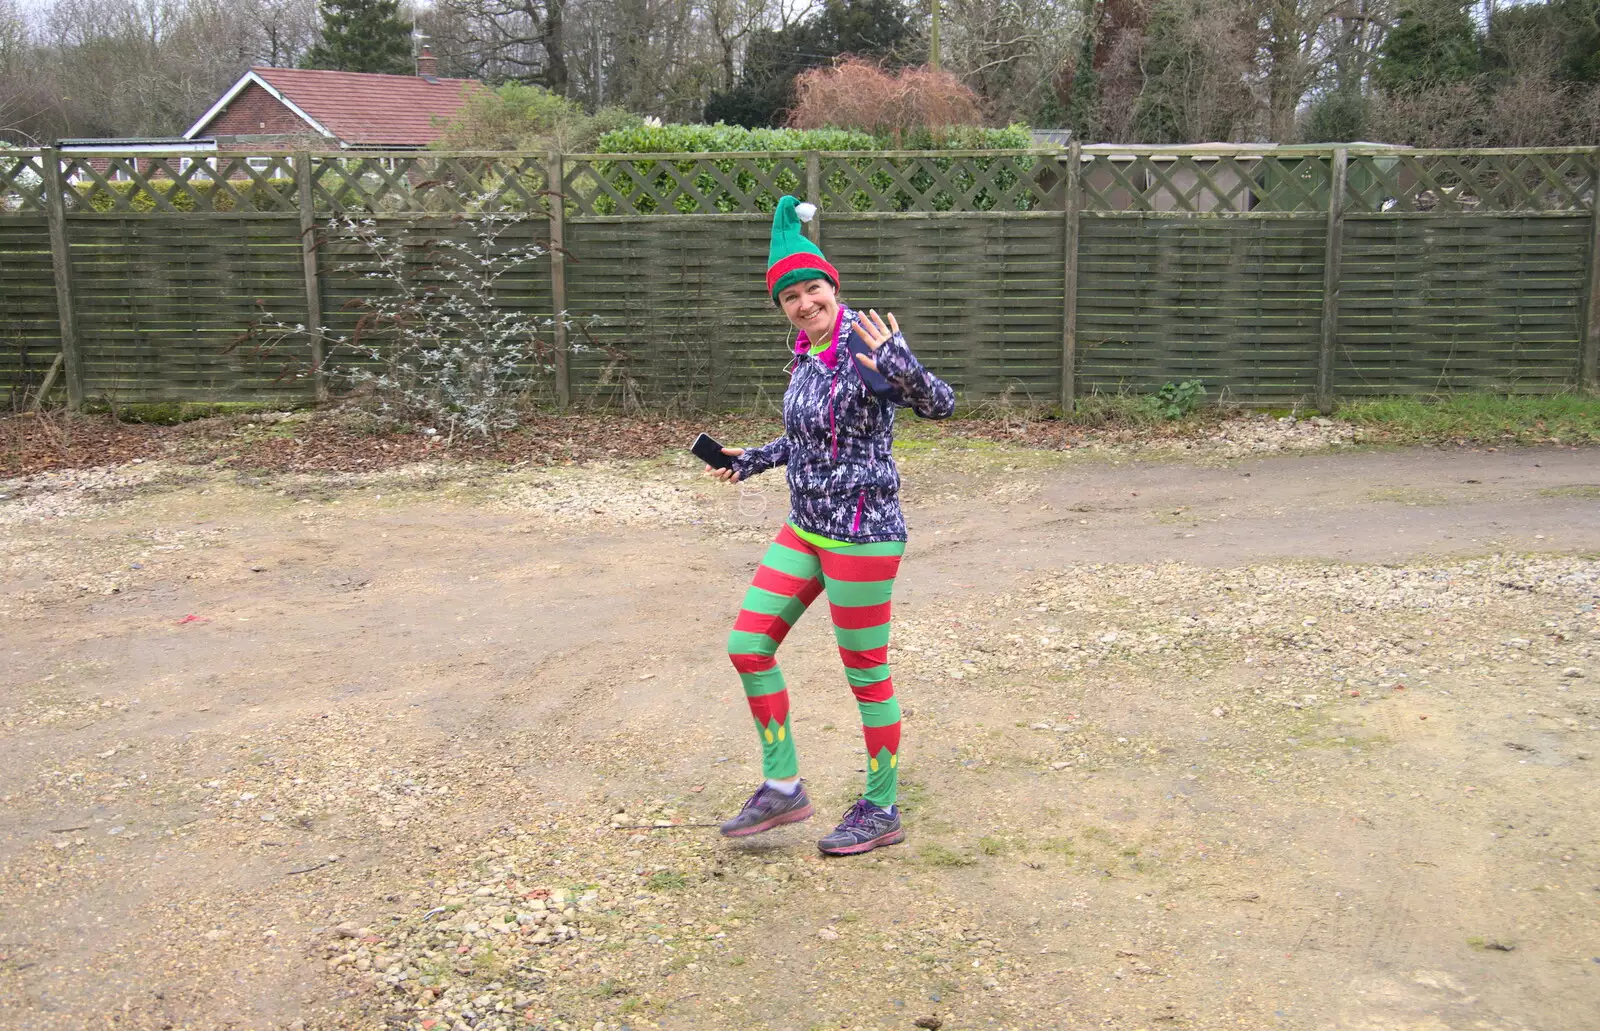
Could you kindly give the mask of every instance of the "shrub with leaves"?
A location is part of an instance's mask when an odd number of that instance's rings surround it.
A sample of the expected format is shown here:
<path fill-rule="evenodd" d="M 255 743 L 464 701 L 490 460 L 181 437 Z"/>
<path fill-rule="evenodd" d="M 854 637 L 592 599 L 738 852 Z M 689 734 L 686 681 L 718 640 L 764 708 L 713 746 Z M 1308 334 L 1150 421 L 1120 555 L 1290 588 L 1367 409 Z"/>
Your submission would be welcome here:
<path fill-rule="evenodd" d="M 1187 380 L 1180 383 L 1167 382 L 1153 395 L 1148 398 L 1148 402 L 1156 414 L 1167 420 L 1177 420 L 1193 412 L 1202 405 L 1207 392 L 1202 382 L 1198 380 Z"/>
<path fill-rule="evenodd" d="M 604 108 L 590 116 L 579 103 L 538 86 L 508 82 L 492 90 L 480 89 L 473 92 L 453 117 L 442 123 L 442 134 L 430 147 L 436 151 L 481 150 L 539 152 L 550 150 L 587 151 L 604 135 L 643 124 L 640 117 L 617 107 Z"/>
<path fill-rule="evenodd" d="M 555 350 L 547 335 L 564 313 L 540 317 L 503 303 L 498 285 L 503 277 L 540 259 L 547 252 L 535 244 L 508 243 L 509 233 L 526 221 L 520 215 L 481 214 L 470 222 L 476 232 L 466 240 L 446 232 L 423 232 L 400 223 L 340 217 L 327 224 L 329 241 L 355 251 L 335 272 L 361 284 L 360 297 L 344 306 L 357 317 L 349 333 L 318 332 L 329 357 L 327 374 L 343 386 L 370 396 L 380 412 L 404 421 L 420 422 L 444 432 L 486 437 L 516 426 L 538 376 L 552 371 Z M 281 342 L 308 342 L 314 333 L 303 324 L 291 324 L 267 314 L 246 335 L 258 341 L 257 352 L 270 355 Z"/>

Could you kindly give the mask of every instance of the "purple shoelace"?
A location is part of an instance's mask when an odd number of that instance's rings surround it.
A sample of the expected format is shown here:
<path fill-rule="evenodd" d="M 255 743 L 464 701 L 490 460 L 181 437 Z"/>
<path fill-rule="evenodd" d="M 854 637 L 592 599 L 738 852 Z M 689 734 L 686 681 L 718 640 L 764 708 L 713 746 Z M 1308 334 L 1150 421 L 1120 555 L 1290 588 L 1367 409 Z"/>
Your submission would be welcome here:
<path fill-rule="evenodd" d="M 843 825 L 847 827 L 866 827 L 869 822 L 868 815 L 869 809 L 877 807 L 863 798 L 856 801 L 843 819 Z"/>

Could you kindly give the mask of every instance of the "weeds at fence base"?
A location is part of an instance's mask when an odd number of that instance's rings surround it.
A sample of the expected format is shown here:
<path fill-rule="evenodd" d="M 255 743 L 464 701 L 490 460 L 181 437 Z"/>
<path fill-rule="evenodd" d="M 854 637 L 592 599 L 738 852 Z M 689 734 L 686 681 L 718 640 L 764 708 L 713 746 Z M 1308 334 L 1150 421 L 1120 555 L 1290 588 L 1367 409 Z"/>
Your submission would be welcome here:
<path fill-rule="evenodd" d="M 253 415 L 276 411 L 279 406 L 242 402 L 200 402 L 172 401 L 113 404 L 103 399 L 85 404 L 85 411 L 92 414 L 110 414 L 120 422 L 151 425 L 170 426 L 199 420 L 228 416 Z"/>
<path fill-rule="evenodd" d="M 1544 396 L 1511 396 L 1477 393 L 1454 394 L 1429 397 L 1380 398 L 1344 403 L 1336 413 L 1338 417 L 1380 434 L 1392 443 L 1475 442 L 1494 445 L 1555 443 L 1576 445 L 1600 443 L 1600 397 L 1568 392 Z"/>

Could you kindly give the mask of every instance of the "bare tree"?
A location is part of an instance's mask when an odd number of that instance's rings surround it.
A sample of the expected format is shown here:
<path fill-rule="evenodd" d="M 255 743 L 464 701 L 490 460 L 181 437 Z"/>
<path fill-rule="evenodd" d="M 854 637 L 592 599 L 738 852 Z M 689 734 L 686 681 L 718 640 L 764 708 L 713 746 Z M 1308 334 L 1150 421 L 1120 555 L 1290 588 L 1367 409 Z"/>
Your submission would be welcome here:
<path fill-rule="evenodd" d="M 471 60 L 474 75 L 496 81 L 513 80 L 542 85 L 561 96 L 569 95 L 569 75 L 566 30 L 567 0 L 440 0 L 439 7 L 449 17 L 440 24 L 461 35 L 444 40 L 451 51 Z"/>
<path fill-rule="evenodd" d="M 1083 29 L 1083 8 L 1054 0 L 945 0 L 941 46 L 943 64 L 956 73 L 983 98 L 987 107 L 1001 120 L 1029 119 L 1059 103 L 1054 88 L 1071 62 Z"/>
<path fill-rule="evenodd" d="M 732 89 L 737 81 L 745 43 L 756 29 L 770 26 L 781 13 L 770 0 L 698 0 L 698 11 L 714 44 L 721 74 L 718 86 L 724 90 Z"/>
<path fill-rule="evenodd" d="M 260 0 L 256 4 L 248 5 L 258 36 L 255 55 L 260 62 L 273 67 L 289 67 L 295 65 L 316 41 L 320 33 L 320 22 L 315 0 Z"/>

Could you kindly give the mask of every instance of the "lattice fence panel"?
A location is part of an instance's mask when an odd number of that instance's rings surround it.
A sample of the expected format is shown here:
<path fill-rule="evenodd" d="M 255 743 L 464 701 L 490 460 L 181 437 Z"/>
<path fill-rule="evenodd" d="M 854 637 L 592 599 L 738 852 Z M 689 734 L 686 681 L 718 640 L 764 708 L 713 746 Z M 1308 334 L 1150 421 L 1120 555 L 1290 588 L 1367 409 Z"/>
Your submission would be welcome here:
<path fill-rule="evenodd" d="M 65 192 L 64 207 L 68 214 L 184 214 L 262 212 L 290 213 L 298 209 L 292 162 L 286 157 L 249 158 L 243 155 L 221 155 L 201 157 L 105 156 L 75 153 L 62 156 L 62 174 L 69 187 Z"/>
<path fill-rule="evenodd" d="M 1224 214 L 1248 211 L 1306 212 L 1326 211 L 1330 178 L 1327 158 L 1314 155 L 1164 155 L 1100 153 L 1086 156 L 1082 171 L 1084 210 L 1094 212 L 1147 212 L 1209 214 Z"/>
<path fill-rule="evenodd" d="M 36 152 L 0 149 L 0 218 L 13 214 L 22 215 L 45 211 L 43 154 Z"/>
<path fill-rule="evenodd" d="M 1060 207 L 1060 191 L 1063 180 L 1056 157 L 1029 152 L 937 155 L 825 155 L 821 160 L 821 208 L 825 212 L 1021 212 Z"/>
<path fill-rule="evenodd" d="M 1596 171 L 1591 153 L 1553 151 L 1449 154 L 1430 152 L 1350 155 L 1347 177 L 1346 210 L 1351 213 L 1402 212 L 1430 212 L 1442 214 L 1505 212 L 1577 213 L 1592 210 L 1596 186 Z"/>
<path fill-rule="evenodd" d="M 1314 393 L 1318 363 L 1323 287 L 1324 221 L 1316 219 L 1208 220 L 1109 217 L 1085 218 L 1080 239 L 1078 338 L 1080 391 L 1155 390 L 1168 381 L 1201 380 L 1215 397 L 1219 391 L 1249 401 L 1298 399 Z"/>
<path fill-rule="evenodd" d="M 1336 387 L 1342 396 L 1481 390 L 1535 393 L 1570 389 L 1577 371 L 1589 220 L 1541 217 L 1443 216 L 1433 219 L 1354 218 L 1346 222 L 1341 272 Z"/>
<path fill-rule="evenodd" d="M 534 214 L 547 211 L 550 195 L 545 158 L 525 155 L 443 155 L 402 153 L 390 155 L 314 156 L 311 177 L 314 208 L 320 213 L 381 214 L 503 213 Z"/>
<path fill-rule="evenodd" d="M 733 214 L 772 211 L 783 194 L 805 195 L 803 156 L 746 154 L 671 158 L 581 155 L 565 160 L 564 183 L 569 213 L 578 216 Z"/>
<path fill-rule="evenodd" d="M 48 224 L 41 214 L 0 218 L 0 391 L 10 391 L 13 404 L 25 390 L 36 389 L 60 348 L 59 326 Z M 0 394 L 0 404 L 7 399 Z"/>
<path fill-rule="evenodd" d="M 81 220 L 73 225 L 72 261 L 86 393 L 127 400 L 190 399 L 288 400 L 309 393 L 308 381 L 283 374 L 294 367 L 293 356 L 257 355 L 236 339 L 264 309 L 293 321 L 305 321 L 305 296 L 297 222 L 285 220 L 143 216 Z"/>

